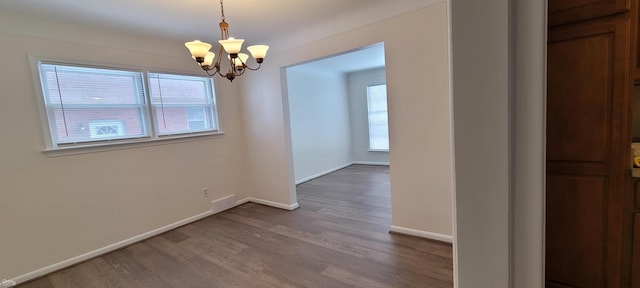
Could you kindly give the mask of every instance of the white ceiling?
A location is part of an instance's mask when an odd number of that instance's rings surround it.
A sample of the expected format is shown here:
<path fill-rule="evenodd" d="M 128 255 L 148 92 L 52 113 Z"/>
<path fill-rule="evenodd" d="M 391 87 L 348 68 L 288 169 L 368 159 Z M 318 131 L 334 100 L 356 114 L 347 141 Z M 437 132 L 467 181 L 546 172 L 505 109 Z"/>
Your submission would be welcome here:
<path fill-rule="evenodd" d="M 245 45 L 260 44 L 270 45 L 272 51 L 301 44 L 344 32 L 421 8 L 443 0 L 250 0 L 224 0 L 225 19 L 229 23 L 231 36 L 246 39 Z M 0 11 L 20 15 L 24 15 L 79 25 L 95 25 L 114 29 L 166 38 L 181 42 L 197 39 L 214 44 L 219 39 L 220 5 L 219 0 L 0 0 Z M 333 60 L 340 65 L 335 67 L 341 72 L 380 66 L 380 57 L 358 56 L 359 61 Z M 373 60 L 367 63 L 362 59 Z"/>
<path fill-rule="evenodd" d="M 80 24 L 89 24 L 176 39 L 183 41 L 198 39 L 209 42 L 219 39 L 220 5 L 219 0 L 1 0 L 0 10 L 7 12 L 33 15 L 42 18 L 47 18 Z M 224 4 L 226 20 L 230 25 L 231 36 L 247 39 L 248 44 L 307 34 L 312 31 L 316 37 L 330 36 L 322 34 L 343 32 L 387 18 L 402 14 L 444 0 L 256 0 L 226 0 Z"/>

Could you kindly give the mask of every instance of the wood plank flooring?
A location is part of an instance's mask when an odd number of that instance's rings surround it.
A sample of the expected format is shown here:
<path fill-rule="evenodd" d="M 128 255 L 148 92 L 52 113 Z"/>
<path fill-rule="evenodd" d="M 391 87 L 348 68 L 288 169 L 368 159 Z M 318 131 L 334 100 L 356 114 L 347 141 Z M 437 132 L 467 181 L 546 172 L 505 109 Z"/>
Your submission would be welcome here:
<path fill-rule="evenodd" d="M 391 212 L 388 167 L 378 166 L 354 165 L 297 186 L 300 208 L 294 211 L 287 211 L 251 203 L 245 204 L 124 248 L 18 286 L 22 288 L 62 288 L 143 287 L 163 288 L 236 287 L 276 287 L 280 288 L 307 287 L 452 287 L 452 245 L 413 237 L 387 233 L 391 223 Z"/>

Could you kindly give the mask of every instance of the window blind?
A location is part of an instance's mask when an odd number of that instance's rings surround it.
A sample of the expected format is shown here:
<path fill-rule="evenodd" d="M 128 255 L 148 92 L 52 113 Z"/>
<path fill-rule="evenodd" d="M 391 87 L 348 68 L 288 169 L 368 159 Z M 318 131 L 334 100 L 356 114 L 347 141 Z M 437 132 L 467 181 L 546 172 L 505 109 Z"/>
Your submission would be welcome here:
<path fill-rule="evenodd" d="M 145 121 L 146 108 L 143 76 L 142 72 L 99 68 L 83 67 L 50 63 L 40 63 L 39 68 L 42 84 L 43 93 L 53 142 L 57 144 L 66 144 L 150 136 Z"/>
<path fill-rule="evenodd" d="M 217 131 L 218 127 L 217 118 L 215 114 L 215 100 L 212 80 L 207 77 L 190 76 L 169 74 L 153 73 L 149 73 L 149 90 L 154 121 L 158 135 L 169 135 L 208 131 Z"/>

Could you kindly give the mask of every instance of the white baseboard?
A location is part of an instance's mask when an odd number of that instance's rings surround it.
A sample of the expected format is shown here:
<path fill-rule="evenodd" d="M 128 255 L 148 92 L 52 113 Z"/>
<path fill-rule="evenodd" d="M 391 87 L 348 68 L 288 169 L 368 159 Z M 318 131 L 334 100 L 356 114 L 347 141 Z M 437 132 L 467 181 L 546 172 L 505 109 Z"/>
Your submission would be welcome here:
<path fill-rule="evenodd" d="M 271 201 L 261 199 L 252 197 L 249 197 L 236 201 L 237 206 L 238 205 L 246 203 L 251 202 L 277 208 L 291 211 L 296 209 L 299 208 L 299 204 L 297 202 L 290 205 Z"/>
<path fill-rule="evenodd" d="M 193 216 L 171 224 L 150 231 L 110 245 L 98 249 L 54 264 L 22 275 L 15 278 L 12 280 L 18 283 L 22 283 L 62 269 L 99 256 L 152 237 L 174 229 L 209 216 L 215 214 L 213 211 L 208 211 L 203 213 Z"/>
<path fill-rule="evenodd" d="M 397 226 L 391 226 L 389 231 L 395 233 L 409 235 L 429 239 L 449 243 L 453 243 L 453 239 L 452 236 L 424 231 Z"/>
<path fill-rule="evenodd" d="M 251 197 L 247 197 L 236 201 L 236 206 L 241 205 L 246 203 L 251 202 Z"/>
<path fill-rule="evenodd" d="M 350 164 L 355 165 L 365 165 L 382 166 L 389 166 L 390 164 L 390 162 L 380 162 L 362 161 L 354 161 Z"/>
<path fill-rule="evenodd" d="M 322 172 L 311 175 L 312 176 L 305 177 L 301 179 L 295 180 L 295 185 L 297 185 L 308 181 L 325 175 L 336 171 L 347 167 L 352 165 L 354 163 L 350 162 L 343 165 L 326 170 Z"/>

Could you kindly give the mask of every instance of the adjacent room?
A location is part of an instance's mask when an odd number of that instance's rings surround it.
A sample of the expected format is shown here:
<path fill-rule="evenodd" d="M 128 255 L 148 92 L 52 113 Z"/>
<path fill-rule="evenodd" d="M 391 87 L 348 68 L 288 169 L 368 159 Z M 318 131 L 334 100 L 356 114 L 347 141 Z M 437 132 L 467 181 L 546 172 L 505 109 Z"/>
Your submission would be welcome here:
<path fill-rule="evenodd" d="M 389 138 L 384 43 L 378 43 L 373 45 L 325 58 L 303 63 L 286 68 L 286 89 L 285 100 L 288 104 L 288 115 L 291 140 L 295 185 L 354 164 L 369 165 L 389 165 Z"/>

